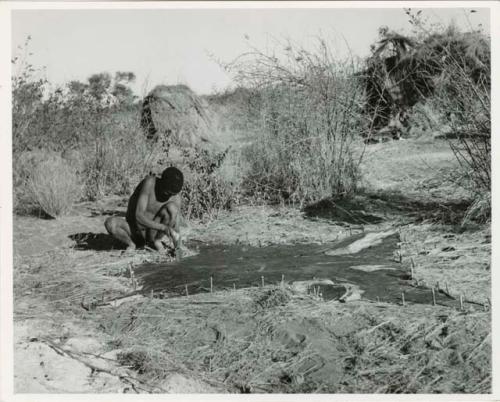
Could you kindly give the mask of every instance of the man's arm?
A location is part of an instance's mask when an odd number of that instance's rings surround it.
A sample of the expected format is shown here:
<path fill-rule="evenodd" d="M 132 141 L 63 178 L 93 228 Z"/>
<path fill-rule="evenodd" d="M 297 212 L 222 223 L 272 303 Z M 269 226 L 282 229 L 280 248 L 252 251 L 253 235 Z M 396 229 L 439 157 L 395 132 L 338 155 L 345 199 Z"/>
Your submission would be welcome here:
<path fill-rule="evenodd" d="M 170 218 L 169 223 L 169 229 L 168 233 L 172 240 L 175 248 L 181 247 L 181 237 L 178 223 L 179 213 L 180 209 L 178 203 L 172 203 L 167 204 L 166 208 Z"/>
<path fill-rule="evenodd" d="M 148 217 L 147 210 L 149 194 L 154 190 L 154 180 L 147 179 L 144 184 L 138 199 L 135 214 L 135 218 L 138 223 L 143 226 L 147 228 L 156 230 L 166 232 L 168 228 L 167 226 L 161 223 L 156 222 Z"/>

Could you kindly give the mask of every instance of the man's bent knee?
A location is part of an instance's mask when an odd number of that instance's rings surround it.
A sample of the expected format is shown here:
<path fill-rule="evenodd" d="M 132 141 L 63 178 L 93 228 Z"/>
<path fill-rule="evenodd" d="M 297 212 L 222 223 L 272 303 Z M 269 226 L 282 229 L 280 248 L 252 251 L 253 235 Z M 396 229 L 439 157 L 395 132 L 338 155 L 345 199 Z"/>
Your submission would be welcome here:
<path fill-rule="evenodd" d="M 116 219 L 116 217 L 110 217 L 106 219 L 104 225 L 108 233 L 112 235 L 112 234 L 116 233 L 117 224 Z"/>

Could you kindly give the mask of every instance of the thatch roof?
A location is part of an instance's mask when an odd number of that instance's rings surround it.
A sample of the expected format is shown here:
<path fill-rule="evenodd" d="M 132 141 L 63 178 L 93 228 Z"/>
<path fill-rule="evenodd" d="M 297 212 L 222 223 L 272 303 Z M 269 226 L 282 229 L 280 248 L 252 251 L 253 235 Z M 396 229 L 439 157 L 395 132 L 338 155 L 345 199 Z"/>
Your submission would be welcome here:
<path fill-rule="evenodd" d="M 480 32 L 471 32 L 463 33 L 452 27 L 442 32 L 431 34 L 419 41 L 413 38 L 403 36 L 394 32 L 387 32 L 374 49 L 372 54 L 366 61 L 366 68 L 362 75 L 364 79 L 367 98 L 366 111 L 375 117 L 375 128 L 380 128 L 389 122 L 391 115 L 396 110 L 406 109 L 431 96 L 439 85 L 451 88 L 448 72 L 453 69 L 458 68 L 477 83 L 481 83 L 489 88 L 491 71 L 490 66 L 490 39 Z"/>
<path fill-rule="evenodd" d="M 214 131 L 206 102 L 195 94 L 190 88 L 184 85 L 176 85 L 172 86 L 158 85 L 143 100 L 141 116 L 141 123 L 148 139 L 156 140 L 160 138 L 167 139 L 171 144 L 183 147 L 192 147 L 213 142 L 214 138 Z"/>

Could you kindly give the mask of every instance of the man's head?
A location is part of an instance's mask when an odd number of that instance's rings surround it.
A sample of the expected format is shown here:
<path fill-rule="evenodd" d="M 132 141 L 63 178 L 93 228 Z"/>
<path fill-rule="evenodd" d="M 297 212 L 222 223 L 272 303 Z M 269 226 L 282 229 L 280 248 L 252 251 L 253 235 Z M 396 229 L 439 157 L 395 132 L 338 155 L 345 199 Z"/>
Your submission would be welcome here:
<path fill-rule="evenodd" d="M 157 197 L 160 202 L 164 200 L 168 200 L 170 196 L 178 194 L 181 190 L 183 186 L 183 181 L 184 181 L 182 172 L 178 169 L 174 167 L 169 167 L 163 171 L 161 178 L 157 180 L 157 186 L 156 190 L 157 194 Z"/>

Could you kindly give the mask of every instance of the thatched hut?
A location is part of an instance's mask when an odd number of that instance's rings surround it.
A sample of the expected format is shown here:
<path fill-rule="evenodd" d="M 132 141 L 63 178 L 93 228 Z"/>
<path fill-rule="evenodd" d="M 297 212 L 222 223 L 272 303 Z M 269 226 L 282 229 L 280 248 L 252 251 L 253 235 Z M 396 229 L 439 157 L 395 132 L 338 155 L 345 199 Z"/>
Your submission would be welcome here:
<path fill-rule="evenodd" d="M 366 61 L 366 68 L 362 74 L 364 80 L 366 93 L 366 111 L 372 118 L 372 126 L 369 135 L 373 132 L 400 131 L 411 107 L 433 95 L 438 88 L 446 89 L 452 97 L 456 82 L 449 86 L 451 78 L 450 71 L 459 68 L 461 72 L 475 82 L 489 87 L 490 73 L 490 49 L 488 37 L 479 32 L 462 33 L 451 27 L 441 33 L 431 34 L 421 41 L 392 32 L 384 32 L 383 37 L 374 48 L 372 54 Z"/>
<path fill-rule="evenodd" d="M 141 113 L 141 124 L 148 139 L 156 141 L 160 139 L 171 145 L 182 147 L 193 147 L 214 142 L 214 131 L 206 102 L 195 94 L 187 85 L 176 85 L 172 86 L 158 85 L 144 98 Z"/>

